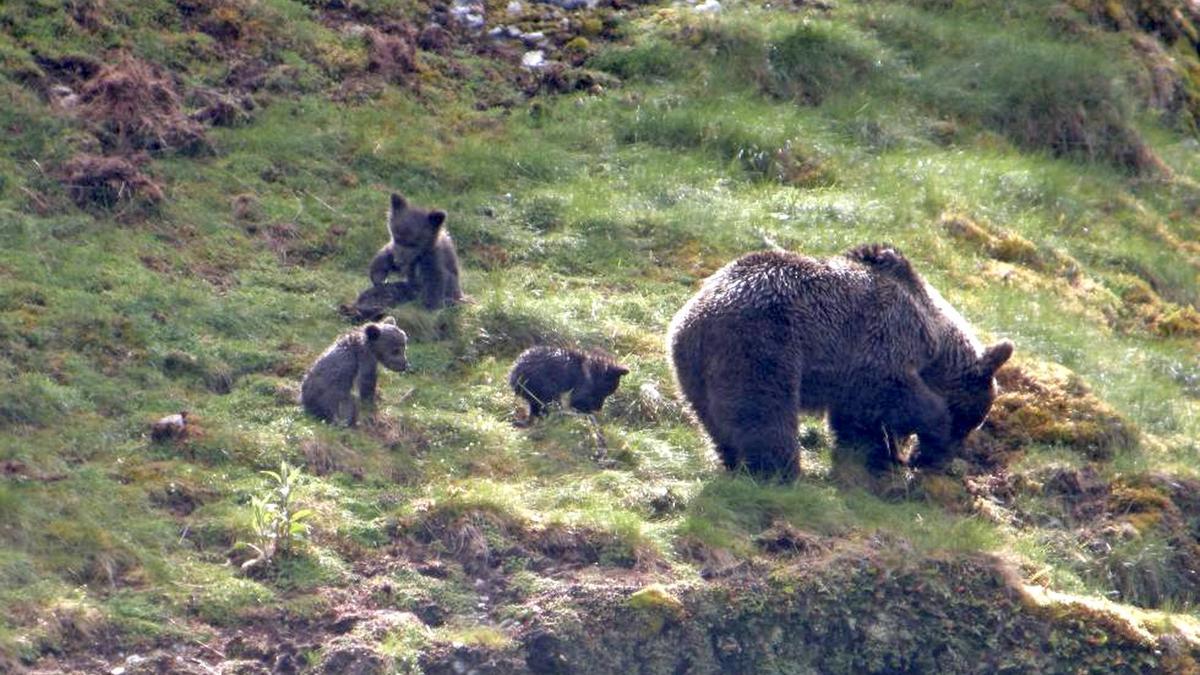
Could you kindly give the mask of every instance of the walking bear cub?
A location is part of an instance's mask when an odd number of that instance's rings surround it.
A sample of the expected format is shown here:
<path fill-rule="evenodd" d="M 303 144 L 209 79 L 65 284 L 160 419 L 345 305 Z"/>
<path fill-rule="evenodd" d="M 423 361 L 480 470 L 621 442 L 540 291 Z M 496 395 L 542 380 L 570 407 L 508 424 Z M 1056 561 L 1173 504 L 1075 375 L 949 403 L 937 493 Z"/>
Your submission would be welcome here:
<path fill-rule="evenodd" d="M 955 455 L 969 433 L 983 422 L 995 397 L 994 373 L 1013 353 L 1013 344 L 1005 339 L 984 350 L 963 318 L 918 274 L 897 250 L 881 245 L 866 245 L 826 260 L 780 251 L 753 253 L 737 259 L 713 274 L 675 316 L 668 332 L 667 345 L 679 390 L 730 470 L 743 465 L 753 473 L 791 479 L 798 474 L 797 413 L 826 411 L 842 452 L 850 445 L 865 449 L 872 469 L 899 461 L 898 452 L 903 441 L 915 433 L 919 441 L 911 466 L 938 467 Z"/>
<path fill-rule="evenodd" d="M 393 271 L 405 276 L 408 283 L 421 299 L 425 308 L 432 310 L 463 300 L 459 279 L 459 264 L 453 240 L 443 226 L 446 219 L 446 212 L 439 210 L 427 210 L 409 205 L 403 196 L 393 192 L 387 225 L 392 239 L 374 256 L 369 268 L 369 276 L 374 287 L 382 285 Z"/>
<path fill-rule="evenodd" d="M 345 422 L 349 427 L 357 423 L 358 407 L 352 395 L 352 389 L 357 379 L 359 398 L 366 404 L 372 403 L 375 395 L 379 363 L 396 372 L 404 371 L 407 367 L 406 352 L 407 334 L 397 327 L 391 316 L 378 323 L 371 323 L 343 334 L 320 355 L 304 376 L 301 386 L 301 401 L 304 408 L 316 417 L 331 423 Z"/>
<path fill-rule="evenodd" d="M 608 354 L 598 351 L 587 352 L 559 347 L 536 346 L 526 350 L 518 356 L 507 378 L 515 393 L 528 401 L 530 421 L 543 414 L 545 407 L 569 391 L 571 407 L 581 412 L 592 413 L 600 410 L 606 398 L 618 388 L 622 376 L 628 374 L 628 369 L 620 365 Z"/>

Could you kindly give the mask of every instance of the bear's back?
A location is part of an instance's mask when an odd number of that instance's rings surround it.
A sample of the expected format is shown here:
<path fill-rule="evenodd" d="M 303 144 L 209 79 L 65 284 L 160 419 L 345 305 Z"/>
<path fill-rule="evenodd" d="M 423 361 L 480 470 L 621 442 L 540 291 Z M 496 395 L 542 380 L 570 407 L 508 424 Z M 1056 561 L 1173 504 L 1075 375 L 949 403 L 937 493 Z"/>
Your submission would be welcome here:
<path fill-rule="evenodd" d="M 303 378 L 302 387 L 311 386 L 317 383 L 341 385 L 348 377 L 352 380 L 357 371 L 358 359 L 358 351 L 364 348 L 365 339 L 361 329 L 355 329 L 338 337 L 314 362 Z"/>
<path fill-rule="evenodd" d="M 696 297 L 698 309 L 705 314 L 720 314 L 729 313 L 745 316 L 757 314 L 773 314 L 786 308 L 791 316 L 814 312 L 818 315 L 842 315 L 869 302 L 876 281 L 866 268 L 843 258 L 817 259 L 790 252 L 764 251 L 745 255 L 727 265 L 708 279 Z"/>

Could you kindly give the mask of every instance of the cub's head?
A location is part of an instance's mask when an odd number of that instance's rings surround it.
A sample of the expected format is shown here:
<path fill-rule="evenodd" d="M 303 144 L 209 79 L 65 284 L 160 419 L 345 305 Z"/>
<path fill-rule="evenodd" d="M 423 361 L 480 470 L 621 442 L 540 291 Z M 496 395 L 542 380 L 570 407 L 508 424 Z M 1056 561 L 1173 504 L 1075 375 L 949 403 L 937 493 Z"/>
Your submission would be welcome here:
<path fill-rule="evenodd" d="M 405 332 L 396 326 L 394 318 L 389 316 L 379 323 L 367 324 L 364 328 L 364 333 L 368 347 L 379 362 L 391 370 L 399 372 L 406 370 L 407 366 L 406 352 L 407 336 Z"/>
<path fill-rule="evenodd" d="M 1014 348 L 1013 343 L 1007 340 L 1002 340 L 986 349 L 973 366 L 960 374 L 958 382 L 946 392 L 946 401 L 951 417 L 951 434 L 955 442 L 962 443 L 970 432 L 982 425 L 995 398 L 996 392 L 994 374 L 1012 355 Z"/>
<path fill-rule="evenodd" d="M 425 249 L 432 245 L 445 221 L 446 213 L 441 210 L 428 210 L 410 205 L 402 195 L 393 192 L 389 212 L 388 225 L 393 241 L 398 245 L 409 248 Z"/>
<path fill-rule="evenodd" d="M 629 373 L 627 368 L 618 364 L 605 354 L 591 354 L 583 361 L 583 381 L 573 389 L 570 398 L 570 405 L 581 412 L 592 413 L 601 409 L 605 399 L 619 387 L 621 377 Z"/>

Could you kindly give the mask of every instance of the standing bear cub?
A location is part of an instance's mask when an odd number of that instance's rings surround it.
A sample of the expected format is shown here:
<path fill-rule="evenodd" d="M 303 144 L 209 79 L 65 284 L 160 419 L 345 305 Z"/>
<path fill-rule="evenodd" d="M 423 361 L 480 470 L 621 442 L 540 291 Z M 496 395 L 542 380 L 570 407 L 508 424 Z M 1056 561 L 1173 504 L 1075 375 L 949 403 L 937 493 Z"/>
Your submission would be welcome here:
<path fill-rule="evenodd" d="M 372 404 L 375 395 L 379 363 L 396 372 L 404 371 L 407 367 L 406 352 L 407 334 L 397 327 L 392 317 L 388 317 L 381 322 L 368 324 L 343 334 L 321 354 L 304 376 L 301 386 L 301 401 L 304 408 L 316 417 L 331 423 L 345 422 L 349 427 L 357 423 L 358 407 L 352 395 L 352 389 L 357 379 L 359 396 L 364 404 Z"/>
<path fill-rule="evenodd" d="M 508 376 L 508 381 L 514 392 L 528 402 L 529 421 L 543 414 L 547 404 L 560 400 L 561 395 L 569 391 L 571 407 L 581 412 L 592 413 L 600 410 L 606 398 L 618 388 L 622 376 L 628 374 L 628 369 L 620 365 L 608 354 L 598 351 L 586 352 L 558 347 L 536 346 L 524 351 L 518 356 Z"/>
<path fill-rule="evenodd" d="M 898 250 L 879 245 L 866 245 L 825 261 L 783 251 L 753 253 L 739 258 L 713 274 L 675 316 L 668 332 L 667 346 L 679 389 L 729 470 L 744 465 L 751 473 L 793 479 L 798 473 L 797 415 L 801 412 L 827 412 L 841 452 L 853 446 L 866 450 L 870 467 L 878 469 L 897 461 L 902 442 L 915 433 L 919 443 L 910 465 L 937 468 L 954 456 L 970 432 L 983 423 L 995 396 L 994 372 L 1012 356 L 1013 344 L 1006 339 L 984 350 L 963 318 L 919 276 Z"/>
<path fill-rule="evenodd" d="M 374 287 L 382 285 L 393 271 L 405 276 L 409 285 L 421 299 L 425 309 L 438 309 L 463 299 L 459 278 L 459 264 L 453 240 L 443 226 L 446 219 L 446 212 L 439 210 L 427 210 L 409 205 L 402 195 L 392 193 L 388 227 L 391 239 L 374 257 L 369 268 L 369 276 Z"/>

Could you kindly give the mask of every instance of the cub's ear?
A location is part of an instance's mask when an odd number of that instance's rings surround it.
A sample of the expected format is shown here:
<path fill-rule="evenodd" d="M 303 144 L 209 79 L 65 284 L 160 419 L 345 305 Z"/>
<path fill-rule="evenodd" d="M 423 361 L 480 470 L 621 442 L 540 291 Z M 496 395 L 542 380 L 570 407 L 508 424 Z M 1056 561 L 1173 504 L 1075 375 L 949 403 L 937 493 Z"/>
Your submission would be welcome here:
<path fill-rule="evenodd" d="M 398 193 L 391 193 L 391 207 L 393 210 L 400 211 L 406 208 L 407 203 L 404 197 Z"/>
<path fill-rule="evenodd" d="M 381 336 L 381 329 L 375 324 L 368 324 L 365 329 L 365 334 L 366 338 L 370 343 L 375 341 Z"/>
<path fill-rule="evenodd" d="M 995 373 L 1012 355 L 1014 350 L 1014 346 L 1012 342 L 1008 340 L 1001 340 L 1001 341 L 987 348 L 984 352 L 980 359 L 979 366 L 980 370 L 985 374 L 989 376 Z"/>
<path fill-rule="evenodd" d="M 396 325 L 395 317 L 391 316 L 387 316 L 380 321 L 381 324 Z"/>
<path fill-rule="evenodd" d="M 446 212 L 439 210 L 431 211 L 428 217 L 428 221 L 432 227 L 437 228 L 443 224 L 447 216 Z"/>
<path fill-rule="evenodd" d="M 626 367 L 618 365 L 612 367 L 612 371 L 619 377 L 629 374 L 630 370 Z"/>

